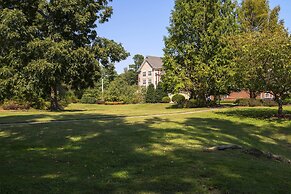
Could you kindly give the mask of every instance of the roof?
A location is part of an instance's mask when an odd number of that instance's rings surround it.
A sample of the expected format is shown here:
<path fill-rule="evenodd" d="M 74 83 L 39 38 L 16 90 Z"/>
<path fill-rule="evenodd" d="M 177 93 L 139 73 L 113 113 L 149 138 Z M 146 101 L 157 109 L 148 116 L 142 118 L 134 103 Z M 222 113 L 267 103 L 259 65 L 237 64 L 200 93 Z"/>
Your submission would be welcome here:
<path fill-rule="evenodd" d="M 140 71 L 143 65 L 144 65 L 147 61 L 149 65 L 154 69 L 162 69 L 163 65 L 163 62 L 161 57 L 149 56 L 147 56 L 142 64 L 139 69 L 139 71 Z"/>

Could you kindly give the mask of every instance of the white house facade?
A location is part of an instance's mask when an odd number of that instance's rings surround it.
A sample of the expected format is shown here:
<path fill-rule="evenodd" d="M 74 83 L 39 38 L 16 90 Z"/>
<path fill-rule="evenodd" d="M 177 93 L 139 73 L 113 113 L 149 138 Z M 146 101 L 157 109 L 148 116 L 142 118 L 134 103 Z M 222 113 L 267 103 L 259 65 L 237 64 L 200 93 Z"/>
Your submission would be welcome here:
<path fill-rule="evenodd" d="M 147 87 L 151 84 L 153 84 L 155 87 L 156 88 L 158 84 L 161 80 L 161 77 L 163 74 L 164 73 L 162 68 L 163 66 L 162 58 L 161 57 L 147 56 L 144 61 L 140 67 L 138 71 L 138 85 L 141 86 Z"/>

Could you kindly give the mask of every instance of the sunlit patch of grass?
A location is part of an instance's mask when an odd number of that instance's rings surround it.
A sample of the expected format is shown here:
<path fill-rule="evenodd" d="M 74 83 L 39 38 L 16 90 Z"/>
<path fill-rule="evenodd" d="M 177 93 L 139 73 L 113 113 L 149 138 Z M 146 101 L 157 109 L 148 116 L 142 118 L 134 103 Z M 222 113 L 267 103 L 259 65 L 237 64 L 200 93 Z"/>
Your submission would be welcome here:
<path fill-rule="evenodd" d="M 129 177 L 129 173 L 126 171 L 117 171 L 119 172 L 114 172 L 112 175 L 113 178 L 124 179 L 128 179 Z"/>
<path fill-rule="evenodd" d="M 6 138 L 11 136 L 11 133 L 8 131 L 0 131 L 0 138 Z"/>
<path fill-rule="evenodd" d="M 92 134 L 88 134 L 84 136 L 67 136 L 66 138 L 73 142 L 78 142 L 83 141 L 97 137 L 99 134 L 100 133 L 94 133 Z"/>
<path fill-rule="evenodd" d="M 41 176 L 41 178 L 46 179 L 56 179 L 60 177 L 60 175 L 58 174 L 49 174 Z"/>

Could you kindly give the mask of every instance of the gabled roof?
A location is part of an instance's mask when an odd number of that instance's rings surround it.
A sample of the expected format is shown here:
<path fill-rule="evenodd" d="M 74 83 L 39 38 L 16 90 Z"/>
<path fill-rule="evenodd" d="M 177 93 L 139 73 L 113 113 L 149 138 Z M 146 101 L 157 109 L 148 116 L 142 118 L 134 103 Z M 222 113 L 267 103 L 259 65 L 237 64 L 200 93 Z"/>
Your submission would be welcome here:
<path fill-rule="evenodd" d="M 138 71 L 140 71 L 145 63 L 147 62 L 153 69 L 162 69 L 163 65 L 163 62 L 161 57 L 149 56 L 147 56 L 144 61 L 140 67 Z"/>

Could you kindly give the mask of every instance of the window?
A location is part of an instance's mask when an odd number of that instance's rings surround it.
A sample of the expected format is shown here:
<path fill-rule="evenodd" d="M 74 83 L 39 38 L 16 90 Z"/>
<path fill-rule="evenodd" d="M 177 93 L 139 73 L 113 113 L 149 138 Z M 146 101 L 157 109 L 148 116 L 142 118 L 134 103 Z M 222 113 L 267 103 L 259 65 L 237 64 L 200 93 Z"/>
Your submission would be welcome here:
<path fill-rule="evenodd" d="M 143 85 L 146 85 L 146 79 L 143 79 Z"/>
<path fill-rule="evenodd" d="M 148 85 L 152 84 L 152 79 L 148 79 Z"/>
<path fill-rule="evenodd" d="M 270 94 L 269 93 L 265 93 L 265 98 L 270 98 Z"/>
<path fill-rule="evenodd" d="M 143 73 L 143 77 L 147 76 L 146 75 L 146 71 L 144 72 Z"/>
<path fill-rule="evenodd" d="M 148 71 L 148 76 L 152 76 L 152 71 Z"/>

